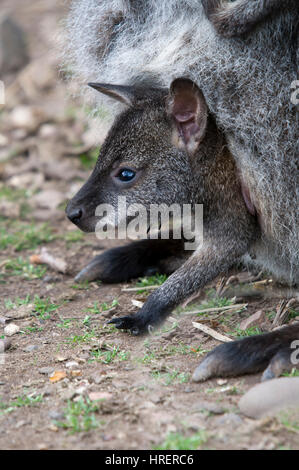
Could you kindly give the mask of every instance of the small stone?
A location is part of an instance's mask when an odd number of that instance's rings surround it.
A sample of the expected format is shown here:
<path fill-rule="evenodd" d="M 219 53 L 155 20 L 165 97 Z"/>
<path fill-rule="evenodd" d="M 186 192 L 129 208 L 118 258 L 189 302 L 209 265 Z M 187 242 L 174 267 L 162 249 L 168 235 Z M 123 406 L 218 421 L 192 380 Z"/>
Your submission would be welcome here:
<path fill-rule="evenodd" d="M 43 367 L 38 370 L 40 374 L 46 375 L 50 376 L 54 372 L 54 368 L 52 367 Z"/>
<path fill-rule="evenodd" d="M 19 189 L 29 189 L 32 191 L 41 188 L 44 183 L 45 178 L 43 174 L 42 173 L 30 172 L 26 172 L 21 174 L 13 176 L 7 181 L 8 185 Z"/>
<path fill-rule="evenodd" d="M 227 384 L 228 382 L 228 380 L 224 379 L 218 379 L 217 382 L 218 385 L 222 386 Z"/>
<path fill-rule="evenodd" d="M 56 410 L 50 410 L 48 414 L 49 418 L 55 420 L 60 420 L 64 419 L 64 413 L 60 411 Z"/>
<path fill-rule="evenodd" d="M 53 389 L 49 387 L 45 387 L 45 388 L 41 390 L 41 393 L 43 397 L 51 396 L 53 392 Z"/>
<path fill-rule="evenodd" d="M 51 275 L 47 275 L 41 280 L 45 283 L 52 283 L 59 282 L 61 279 L 59 277 Z"/>
<path fill-rule="evenodd" d="M 9 337 L 14 335 L 20 331 L 20 327 L 18 325 L 11 323 L 5 327 L 4 330 L 4 334 Z"/>
<path fill-rule="evenodd" d="M 0 202 L 0 212 L 3 217 L 10 218 L 15 218 L 13 219 L 20 217 L 20 205 L 17 203 L 11 201 L 3 200 L 1 201 Z"/>
<path fill-rule="evenodd" d="M 53 432 L 58 432 L 59 430 L 60 429 L 56 426 L 52 424 L 52 425 L 49 426 L 48 429 Z"/>
<path fill-rule="evenodd" d="M 37 345 L 29 345 L 24 348 L 23 349 L 24 352 L 32 352 L 39 349 L 39 346 Z"/>
<path fill-rule="evenodd" d="M 65 401 L 71 400 L 75 397 L 76 393 L 76 390 L 70 388 L 64 391 L 60 394 L 61 398 Z"/>
<path fill-rule="evenodd" d="M 3 15 L 0 19 L 0 75 L 2 76 L 5 74 L 17 71 L 24 67 L 29 61 L 28 53 L 25 38 L 25 33 L 17 23 L 8 15 Z"/>
<path fill-rule="evenodd" d="M 40 137 L 45 138 L 49 138 L 56 137 L 58 134 L 58 130 L 56 126 L 52 124 L 43 124 L 40 128 L 39 133 Z"/>
<path fill-rule="evenodd" d="M 99 384 L 106 379 L 106 376 L 104 374 L 98 373 L 94 373 L 89 377 L 89 381 L 92 383 Z"/>
<path fill-rule="evenodd" d="M 1 134 L 0 135 L 0 147 L 2 147 L 7 146 L 9 142 L 7 137 L 5 135 Z"/>
<path fill-rule="evenodd" d="M 85 394 L 85 391 L 86 393 L 88 387 L 84 385 L 82 386 L 77 388 L 76 391 L 76 395 L 81 395 Z"/>
<path fill-rule="evenodd" d="M 18 429 L 27 424 L 28 423 L 24 420 L 20 420 L 22 421 L 17 422 L 15 426 L 16 429 Z"/>
<path fill-rule="evenodd" d="M 206 411 L 210 413 L 219 415 L 224 413 L 225 412 L 224 408 L 217 404 L 217 403 L 205 401 L 198 401 L 200 402 L 196 402 L 192 409 L 196 412 Z"/>
<path fill-rule="evenodd" d="M 11 347 L 11 340 L 10 340 L 6 338 L 4 339 L 0 339 L 0 354 L 4 353 L 7 350 Z"/>
<path fill-rule="evenodd" d="M 188 386 L 186 387 L 185 387 L 183 391 L 185 392 L 183 393 L 193 393 L 195 391 L 193 387 Z"/>
<path fill-rule="evenodd" d="M 80 370 L 71 370 L 70 372 L 70 376 L 73 377 L 78 377 L 82 375 L 82 371 Z"/>
<path fill-rule="evenodd" d="M 232 426 L 237 428 L 239 426 L 243 423 L 243 421 L 241 417 L 234 413 L 228 413 L 220 417 L 215 418 L 213 425 L 221 427 L 224 426 Z"/>
<path fill-rule="evenodd" d="M 4 317 L 0 317 L 0 325 L 4 325 L 4 326 L 8 323 L 9 323 L 10 320 L 8 318 Z"/>
<path fill-rule="evenodd" d="M 79 366 L 78 362 L 74 361 L 70 361 L 65 364 L 66 368 L 72 369 Z"/>
<path fill-rule="evenodd" d="M 104 400 L 108 400 L 112 399 L 113 395 L 107 392 L 90 392 L 88 396 L 91 401 Z"/>
<path fill-rule="evenodd" d="M 39 443 L 38 445 L 37 443 L 37 449 L 40 450 L 48 450 L 48 448 L 49 448 L 47 444 L 43 443 Z"/>
<path fill-rule="evenodd" d="M 264 323 L 265 317 L 265 313 L 263 310 L 259 310 L 248 318 L 247 318 L 241 322 L 240 326 L 240 330 L 244 331 L 251 327 L 258 326 L 260 326 L 263 321 Z"/>
<path fill-rule="evenodd" d="M 24 129 L 29 132 L 33 132 L 38 128 L 40 124 L 45 118 L 44 112 L 40 108 L 29 106 L 21 105 L 14 108 L 11 112 L 9 118 L 10 125 L 15 128 L 20 128 Z"/>
<path fill-rule="evenodd" d="M 62 203 L 66 200 L 65 194 L 61 192 L 53 189 L 50 189 L 42 191 L 31 198 L 31 200 L 37 207 L 54 210 L 55 209 Z"/>
<path fill-rule="evenodd" d="M 55 358 L 55 362 L 63 362 L 67 360 L 68 358 L 66 356 L 60 355 L 56 355 Z"/>
<path fill-rule="evenodd" d="M 299 407 L 299 377 L 288 378 L 290 377 L 284 377 L 271 380 L 258 384 L 252 388 L 243 396 L 239 402 L 240 411 L 245 415 L 251 418 L 259 419 L 266 416 L 271 416 L 281 410 L 295 408 Z"/>
<path fill-rule="evenodd" d="M 24 305 L 26 304 L 22 305 L 16 309 L 13 309 L 7 312 L 6 315 L 9 318 L 17 319 L 21 319 L 29 317 L 33 315 L 34 304 L 30 304 Z"/>

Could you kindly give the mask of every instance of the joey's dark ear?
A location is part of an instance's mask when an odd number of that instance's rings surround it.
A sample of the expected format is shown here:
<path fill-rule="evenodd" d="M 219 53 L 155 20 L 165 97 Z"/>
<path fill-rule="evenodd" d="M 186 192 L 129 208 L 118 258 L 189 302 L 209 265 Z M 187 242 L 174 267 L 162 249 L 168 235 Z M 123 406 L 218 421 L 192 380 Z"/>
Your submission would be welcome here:
<path fill-rule="evenodd" d="M 89 86 L 106 95 L 114 99 L 127 105 L 128 106 L 132 106 L 136 102 L 142 98 L 140 88 L 132 86 L 116 85 L 101 83 L 88 83 Z"/>
<path fill-rule="evenodd" d="M 208 111 L 205 99 L 201 91 L 193 81 L 185 78 L 180 78 L 173 81 L 170 88 L 170 93 L 167 102 L 167 111 L 174 121 L 175 127 L 173 139 L 175 145 L 179 148 L 187 150 L 189 154 L 194 154 L 198 148 L 200 143 L 205 135 L 207 123 Z"/>

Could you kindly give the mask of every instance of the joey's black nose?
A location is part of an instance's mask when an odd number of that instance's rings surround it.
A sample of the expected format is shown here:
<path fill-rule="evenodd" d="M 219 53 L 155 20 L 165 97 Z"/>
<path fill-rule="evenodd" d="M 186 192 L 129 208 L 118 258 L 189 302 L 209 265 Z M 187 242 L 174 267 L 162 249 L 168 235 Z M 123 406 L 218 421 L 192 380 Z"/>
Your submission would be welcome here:
<path fill-rule="evenodd" d="M 78 208 L 80 209 L 72 209 L 69 211 L 67 211 L 67 216 L 72 223 L 77 224 L 82 217 L 83 213 L 82 209 Z"/>

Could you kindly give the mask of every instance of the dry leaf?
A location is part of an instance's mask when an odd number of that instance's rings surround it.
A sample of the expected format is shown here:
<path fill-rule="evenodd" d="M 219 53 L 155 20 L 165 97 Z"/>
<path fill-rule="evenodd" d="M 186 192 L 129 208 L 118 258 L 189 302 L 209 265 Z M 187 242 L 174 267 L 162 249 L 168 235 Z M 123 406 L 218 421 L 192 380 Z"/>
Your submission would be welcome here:
<path fill-rule="evenodd" d="M 67 377 L 67 375 L 65 371 L 61 371 L 57 370 L 59 371 L 54 371 L 54 373 L 49 378 L 52 383 L 55 383 L 60 381 Z"/>

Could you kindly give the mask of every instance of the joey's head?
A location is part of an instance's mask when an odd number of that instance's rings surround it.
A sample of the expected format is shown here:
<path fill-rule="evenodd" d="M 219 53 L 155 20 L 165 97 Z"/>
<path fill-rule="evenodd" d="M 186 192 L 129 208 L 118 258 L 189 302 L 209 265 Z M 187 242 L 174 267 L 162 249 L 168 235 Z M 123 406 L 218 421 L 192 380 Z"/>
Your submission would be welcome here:
<path fill-rule="evenodd" d="M 103 145 L 96 165 L 88 180 L 68 204 L 66 211 L 68 218 L 84 231 L 94 231 L 98 220 L 95 209 L 104 204 L 110 204 L 117 213 L 120 196 L 125 196 L 126 205 L 141 204 L 149 211 L 151 204 L 186 204 L 192 202 L 193 196 L 194 160 L 206 133 L 208 111 L 203 95 L 196 85 L 189 79 L 181 78 L 174 81 L 169 89 L 131 86 L 120 86 L 94 83 L 89 84 L 98 91 L 110 96 L 126 105 L 127 109 L 120 114 L 113 125 Z"/>

